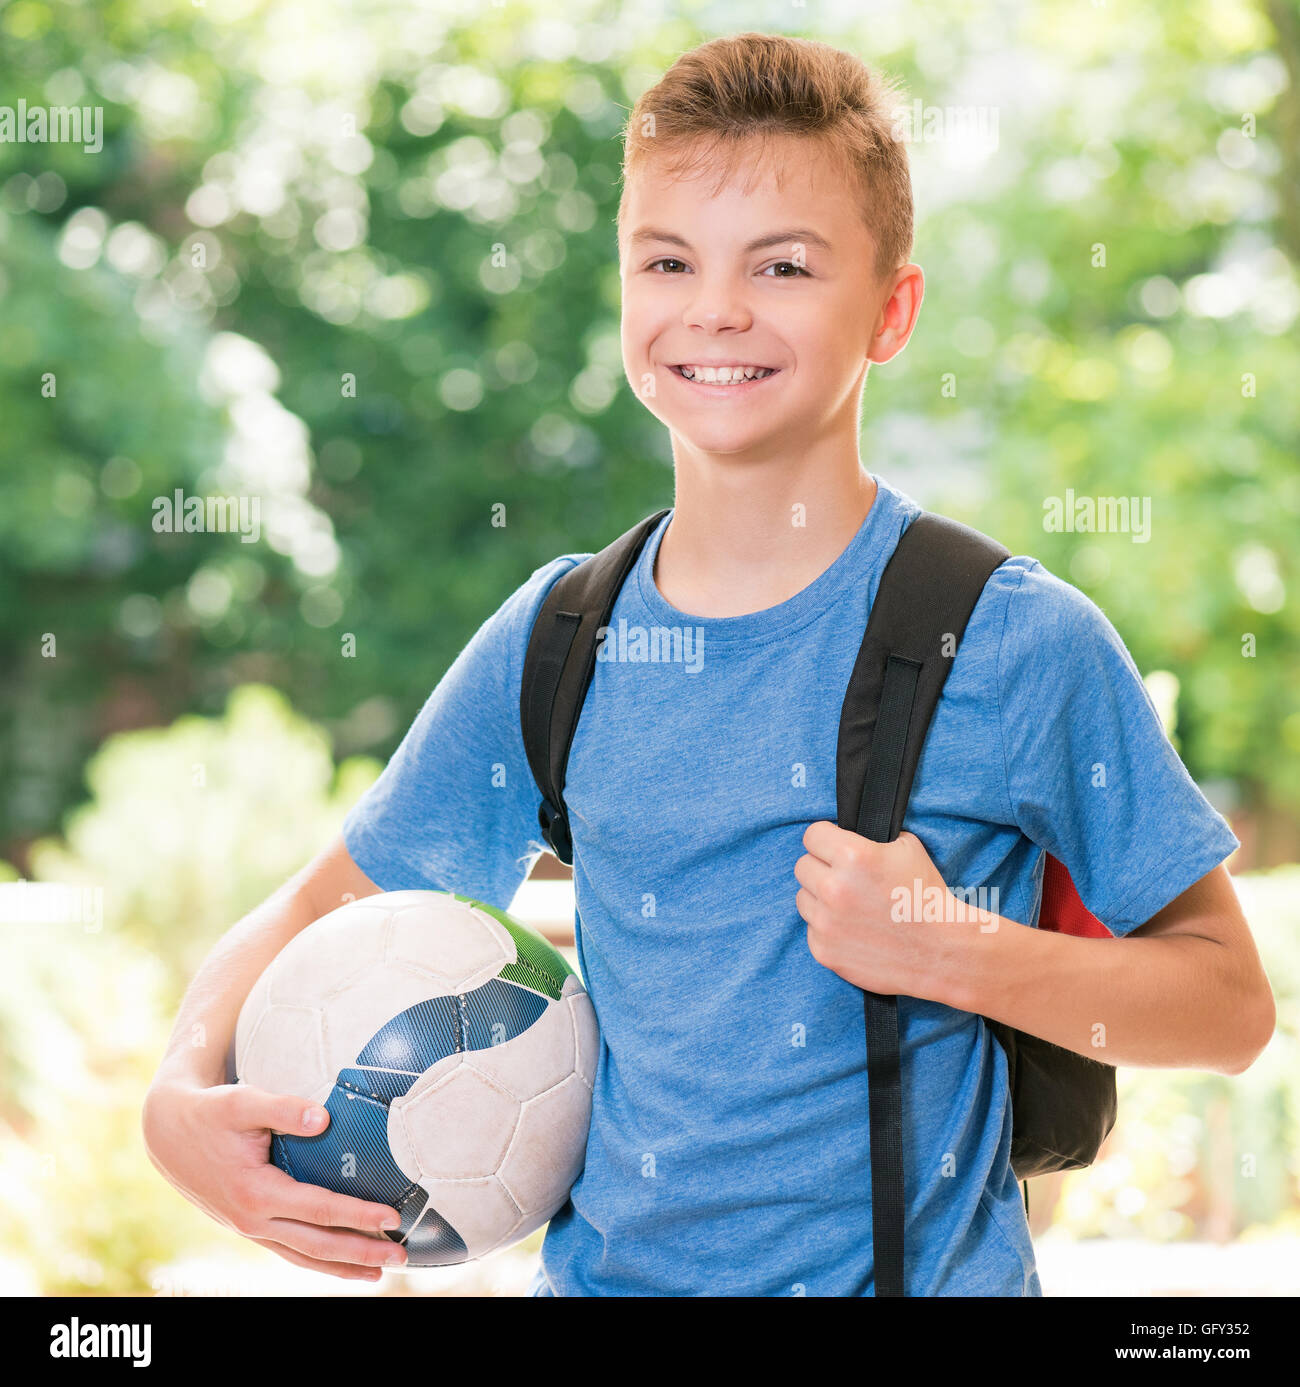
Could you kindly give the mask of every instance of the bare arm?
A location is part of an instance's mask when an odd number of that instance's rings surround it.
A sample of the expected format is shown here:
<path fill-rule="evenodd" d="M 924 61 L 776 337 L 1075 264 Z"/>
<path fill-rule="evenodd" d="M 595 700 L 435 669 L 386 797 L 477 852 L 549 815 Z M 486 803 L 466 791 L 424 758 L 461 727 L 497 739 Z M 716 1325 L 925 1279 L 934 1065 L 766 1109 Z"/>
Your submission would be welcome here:
<path fill-rule="evenodd" d="M 376 894 L 381 890 L 353 861 L 340 836 L 270 897 L 227 931 L 208 955 L 185 993 L 166 1051 L 155 1078 L 155 1086 L 176 1081 L 207 1086 L 224 1084 L 226 1059 L 244 999 L 266 966 L 304 927 L 351 899 Z"/>
<path fill-rule="evenodd" d="M 400 1225 L 395 1209 L 293 1180 L 268 1160 L 272 1133 L 312 1136 L 324 1130 L 329 1118 L 324 1108 L 297 1097 L 226 1083 L 226 1058 L 244 999 L 268 963 L 301 929 L 348 900 L 375 894 L 381 889 L 356 866 L 339 837 L 291 880 L 227 932 L 210 953 L 186 993 L 164 1055 L 143 1107 L 145 1147 L 155 1167 L 179 1192 L 213 1218 L 297 1265 L 351 1279 L 376 1280 L 381 1266 L 404 1263 L 405 1250 L 379 1235 Z"/>
<path fill-rule="evenodd" d="M 1032 929 L 1004 919 L 991 934 L 960 924 L 954 937 L 966 945 L 962 1005 L 1077 1052 L 1120 1066 L 1197 1068 L 1234 1076 L 1252 1065 L 1272 1035 L 1276 1016 L 1271 989 L 1227 870 L 1220 864 L 1126 938 L 1111 940 L 1084 939 Z"/>

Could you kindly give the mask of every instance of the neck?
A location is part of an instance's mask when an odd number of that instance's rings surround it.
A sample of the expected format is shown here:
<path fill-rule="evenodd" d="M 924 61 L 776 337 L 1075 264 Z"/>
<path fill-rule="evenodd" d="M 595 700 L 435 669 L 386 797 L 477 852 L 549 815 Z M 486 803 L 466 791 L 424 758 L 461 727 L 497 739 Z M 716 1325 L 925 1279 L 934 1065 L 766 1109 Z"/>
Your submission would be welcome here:
<path fill-rule="evenodd" d="M 855 447 L 850 456 L 818 458 L 807 454 L 793 467 L 789 461 L 736 465 L 677 452 L 674 513 L 655 557 L 654 580 L 664 600 L 686 613 L 708 618 L 742 615 L 779 605 L 807 587 L 839 557 L 857 532 L 875 500 L 877 486 L 859 462 Z"/>

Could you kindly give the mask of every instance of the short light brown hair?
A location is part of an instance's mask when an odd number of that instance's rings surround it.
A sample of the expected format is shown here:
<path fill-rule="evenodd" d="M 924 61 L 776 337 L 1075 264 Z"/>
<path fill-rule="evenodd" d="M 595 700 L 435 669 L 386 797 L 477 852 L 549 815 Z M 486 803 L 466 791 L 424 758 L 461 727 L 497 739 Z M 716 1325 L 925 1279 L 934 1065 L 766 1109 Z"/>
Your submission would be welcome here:
<path fill-rule="evenodd" d="M 883 277 L 909 261 L 913 242 L 912 191 L 905 143 L 896 137 L 896 112 L 903 102 L 901 88 L 850 53 L 818 41 L 749 32 L 709 41 L 683 55 L 634 105 L 624 132 L 623 193 L 617 214 L 621 240 L 628 177 L 650 157 L 667 157 L 670 176 L 688 176 L 717 161 L 720 165 L 718 188 L 730 177 L 742 140 L 794 135 L 816 140 L 858 185 L 865 223 L 875 242 L 875 273 Z"/>

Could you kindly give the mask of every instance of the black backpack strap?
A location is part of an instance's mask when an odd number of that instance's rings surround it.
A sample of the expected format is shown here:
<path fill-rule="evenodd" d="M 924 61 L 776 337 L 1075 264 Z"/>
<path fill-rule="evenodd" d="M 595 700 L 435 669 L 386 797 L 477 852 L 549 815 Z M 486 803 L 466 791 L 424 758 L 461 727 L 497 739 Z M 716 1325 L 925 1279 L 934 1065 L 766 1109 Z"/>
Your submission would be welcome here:
<path fill-rule="evenodd" d="M 891 842 L 898 836 L 929 725 L 969 618 L 989 576 L 1011 554 L 990 538 L 946 517 L 924 511 L 907 526 L 883 574 L 843 705 L 837 747 L 837 809 L 839 826 L 878 842 Z M 869 1105 L 875 1295 L 904 1296 L 904 1210 L 902 1101 L 897 997 L 864 992 Z"/>
<path fill-rule="evenodd" d="M 535 619 L 524 661 L 520 701 L 524 745 L 530 768 L 543 797 L 537 818 L 545 841 L 561 862 L 572 864 L 572 842 L 563 794 L 570 747 L 596 663 L 598 630 L 607 627 L 616 597 L 650 535 L 668 511 L 664 509 L 649 517 L 598 553 L 581 562 L 554 583 Z"/>

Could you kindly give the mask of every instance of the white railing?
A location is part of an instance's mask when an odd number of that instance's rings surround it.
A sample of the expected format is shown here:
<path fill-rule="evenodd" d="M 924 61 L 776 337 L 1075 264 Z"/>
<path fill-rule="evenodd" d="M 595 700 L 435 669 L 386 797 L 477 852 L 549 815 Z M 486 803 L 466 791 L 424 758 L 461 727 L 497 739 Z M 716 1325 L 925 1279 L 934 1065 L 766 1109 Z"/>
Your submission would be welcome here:
<path fill-rule="evenodd" d="M 550 942 L 563 949 L 572 948 L 574 941 L 575 898 L 572 879 L 528 879 L 522 885 L 507 909 L 523 923 L 543 934 Z"/>

